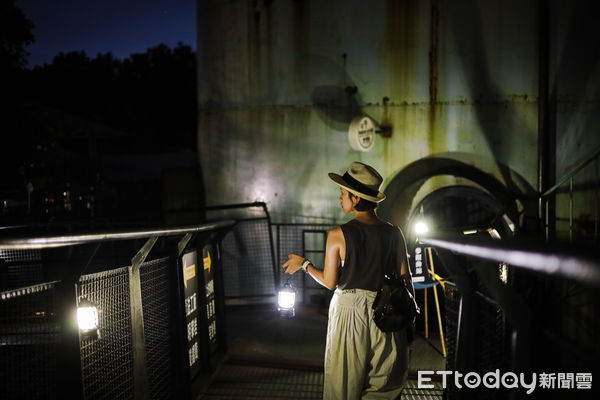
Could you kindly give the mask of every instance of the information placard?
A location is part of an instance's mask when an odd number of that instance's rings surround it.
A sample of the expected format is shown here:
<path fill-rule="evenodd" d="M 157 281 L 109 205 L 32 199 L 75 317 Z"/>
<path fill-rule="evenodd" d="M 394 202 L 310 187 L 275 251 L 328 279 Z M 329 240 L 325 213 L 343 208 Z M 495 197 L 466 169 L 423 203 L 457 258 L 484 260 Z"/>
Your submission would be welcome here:
<path fill-rule="evenodd" d="M 186 320 L 187 344 L 188 356 L 190 371 L 192 378 L 197 373 L 200 367 L 199 356 L 200 352 L 199 348 L 198 315 L 198 287 L 197 264 L 197 251 L 192 251 L 182 255 L 182 272 L 184 288 L 184 305 Z"/>
<path fill-rule="evenodd" d="M 412 279 L 413 283 L 431 283 L 432 281 L 431 276 L 429 272 L 429 264 L 427 251 L 427 247 L 421 246 L 416 246 L 412 255 L 412 262 L 409 263 L 411 270 Z"/>
<path fill-rule="evenodd" d="M 217 331 L 215 295 L 215 284 L 214 280 L 215 274 L 214 265 L 215 261 L 214 258 L 213 245 L 207 245 L 202 249 L 204 278 L 205 288 L 205 295 L 206 313 L 208 329 L 209 350 L 211 354 L 217 349 Z"/>

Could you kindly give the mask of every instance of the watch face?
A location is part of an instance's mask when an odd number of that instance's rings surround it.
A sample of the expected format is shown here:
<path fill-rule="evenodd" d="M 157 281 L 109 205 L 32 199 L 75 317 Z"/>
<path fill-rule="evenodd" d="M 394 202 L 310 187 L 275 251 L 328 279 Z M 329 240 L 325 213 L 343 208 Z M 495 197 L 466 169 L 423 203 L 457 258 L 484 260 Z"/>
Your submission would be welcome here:
<path fill-rule="evenodd" d="M 370 150 L 374 144 L 375 134 L 375 129 L 373 121 L 368 117 L 355 117 L 350 124 L 348 134 L 350 145 L 354 150 L 366 152 Z"/>

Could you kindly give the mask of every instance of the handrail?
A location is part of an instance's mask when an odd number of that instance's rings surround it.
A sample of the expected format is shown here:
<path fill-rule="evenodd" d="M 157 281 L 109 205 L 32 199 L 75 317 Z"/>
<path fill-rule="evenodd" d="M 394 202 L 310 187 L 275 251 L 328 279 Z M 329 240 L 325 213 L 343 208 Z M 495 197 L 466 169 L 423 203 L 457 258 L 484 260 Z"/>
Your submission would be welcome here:
<path fill-rule="evenodd" d="M 266 203 L 264 202 L 254 202 L 250 203 L 246 203 L 230 204 L 221 205 L 205 206 L 204 209 L 207 210 L 222 210 L 239 208 L 260 207 L 264 209 L 266 209 Z"/>
<path fill-rule="evenodd" d="M 78 234 L 72 235 L 44 236 L 17 238 L 0 238 L 0 250 L 11 250 L 30 249 L 53 248 L 95 242 L 138 239 L 154 236 L 170 236 L 190 233 L 205 232 L 234 225 L 236 221 L 230 220 L 224 220 L 203 224 L 160 229 L 145 229 L 125 231 L 111 231 L 99 233 Z"/>
<path fill-rule="evenodd" d="M 573 251 L 567 251 L 559 253 L 555 250 L 549 250 L 543 247 L 527 245 L 522 243 L 501 241 L 491 239 L 461 237 L 458 241 L 455 236 L 450 239 L 441 237 L 420 237 L 419 243 L 444 249 L 479 258 L 506 263 L 512 266 L 535 272 L 572 279 L 588 285 L 600 286 L 600 259 L 583 256 Z"/>
<path fill-rule="evenodd" d="M 546 197 L 555 191 L 575 175 L 582 169 L 590 163 L 596 158 L 600 155 L 600 146 L 590 156 L 586 158 L 581 161 L 573 168 L 567 173 L 553 186 L 541 195 L 541 197 Z"/>

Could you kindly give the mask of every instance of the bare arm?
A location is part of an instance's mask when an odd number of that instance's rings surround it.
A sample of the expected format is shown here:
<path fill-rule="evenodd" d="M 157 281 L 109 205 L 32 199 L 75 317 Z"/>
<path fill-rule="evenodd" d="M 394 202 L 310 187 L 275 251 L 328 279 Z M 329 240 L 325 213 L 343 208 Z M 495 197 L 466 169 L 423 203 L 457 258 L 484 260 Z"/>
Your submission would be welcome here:
<path fill-rule="evenodd" d="M 345 242 L 341 227 L 336 227 L 329 232 L 326 243 L 325 264 L 323 271 L 317 268 L 312 264 L 308 264 L 307 271 L 317 282 L 331 290 L 335 289 L 337 284 L 339 269 L 343 255 L 345 255 Z M 282 266 L 287 274 L 292 274 L 299 270 L 305 258 L 295 254 L 288 254 L 288 260 Z"/>

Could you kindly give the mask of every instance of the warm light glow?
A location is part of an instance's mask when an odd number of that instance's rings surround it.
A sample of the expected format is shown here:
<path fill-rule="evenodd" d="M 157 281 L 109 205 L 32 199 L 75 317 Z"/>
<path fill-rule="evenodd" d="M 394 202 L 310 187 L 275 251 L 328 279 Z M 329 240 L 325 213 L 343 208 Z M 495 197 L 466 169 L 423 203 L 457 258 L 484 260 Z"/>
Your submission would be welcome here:
<path fill-rule="evenodd" d="M 493 239 L 501 239 L 501 237 L 497 230 L 493 228 L 489 228 L 488 231 L 488 232 Z"/>
<path fill-rule="evenodd" d="M 414 227 L 416 234 L 420 235 L 423 234 L 427 233 L 429 231 L 428 227 L 426 223 L 422 221 L 419 221 L 415 223 Z"/>
<path fill-rule="evenodd" d="M 280 309 L 290 309 L 294 308 L 295 302 L 295 292 L 293 291 L 284 289 L 284 290 L 279 291 L 278 296 L 278 305 Z"/>
<path fill-rule="evenodd" d="M 97 308 L 94 306 L 85 305 L 77 308 L 77 317 L 79 328 L 80 330 L 85 331 L 96 330 L 98 327 L 98 315 Z"/>
<path fill-rule="evenodd" d="M 507 264 L 503 263 L 501 263 L 500 266 L 500 272 L 499 270 L 500 280 L 505 284 L 507 284 L 508 278 L 508 268 Z"/>

